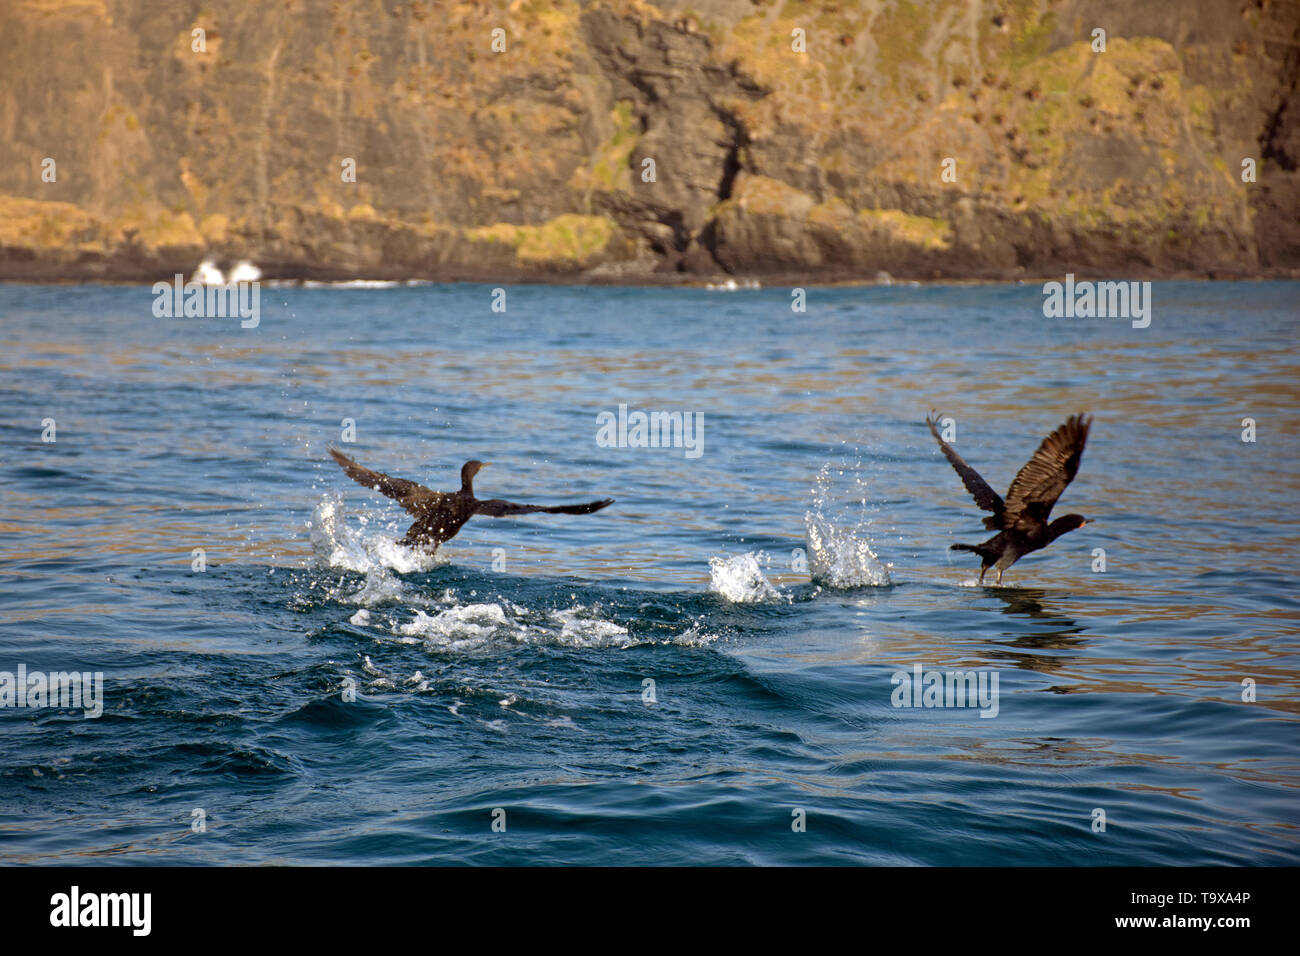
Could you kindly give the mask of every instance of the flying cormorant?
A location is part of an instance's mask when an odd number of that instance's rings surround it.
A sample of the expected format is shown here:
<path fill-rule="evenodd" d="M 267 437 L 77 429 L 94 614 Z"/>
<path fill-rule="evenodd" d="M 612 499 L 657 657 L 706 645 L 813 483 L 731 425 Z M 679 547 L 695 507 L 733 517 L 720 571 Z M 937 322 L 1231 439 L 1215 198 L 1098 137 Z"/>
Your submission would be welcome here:
<path fill-rule="evenodd" d="M 1002 573 L 1023 555 L 1043 548 L 1062 535 L 1086 524 L 1088 520 L 1077 514 L 1067 514 L 1047 524 L 1047 519 L 1055 503 L 1077 472 L 1092 420 L 1080 414 L 1073 416 L 1046 438 L 1012 482 L 1005 501 L 958 454 L 940 435 L 932 418 L 927 416 L 926 422 L 943 452 L 980 508 L 993 514 L 983 519 L 986 528 L 1000 532 L 980 545 L 953 544 L 951 550 L 973 551 L 982 558 L 979 584 L 990 567 L 997 569 L 997 584 L 1001 585 Z"/>
<path fill-rule="evenodd" d="M 537 512 L 571 514 L 587 514 L 603 509 L 614 502 L 610 498 L 583 504 L 552 506 L 520 504 L 498 499 L 480 500 L 473 495 L 472 480 L 485 463 L 477 460 L 466 461 L 461 470 L 462 485 L 458 492 L 436 492 L 415 482 L 393 477 L 364 467 L 331 447 L 328 452 L 352 480 L 397 501 L 417 519 L 398 543 L 422 548 L 433 553 L 441 543 L 454 537 L 468 520 L 475 515 L 498 517 Z"/>

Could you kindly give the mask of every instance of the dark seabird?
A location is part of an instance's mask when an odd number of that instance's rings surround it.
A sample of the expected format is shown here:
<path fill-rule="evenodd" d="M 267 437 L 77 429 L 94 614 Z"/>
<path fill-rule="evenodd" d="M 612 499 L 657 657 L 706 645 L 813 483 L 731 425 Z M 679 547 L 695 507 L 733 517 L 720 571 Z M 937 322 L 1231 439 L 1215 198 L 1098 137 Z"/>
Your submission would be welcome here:
<path fill-rule="evenodd" d="M 458 492 L 436 492 L 415 482 L 394 477 L 363 467 L 334 448 L 329 448 L 329 453 L 351 479 L 396 501 L 417 518 L 398 543 L 422 548 L 432 553 L 443 542 L 455 536 L 466 522 L 475 515 L 498 517 L 538 512 L 558 514 L 587 514 L 603 509 L 614 502 L 610 498 L 583 504 L 548 506 L 515 503 L 499 499 L 481 500 L 473 496 L 472 479 L 486 463 L 476 460 L 466 461 L 461 470 L 462 485 Z"/>
<path fill-rule="evenodd" d="M 1062 535 L 1086 524 L 1088 520 L 1077 514 L 1069 514 L 1047 523 L 1051 510 L 1077 472 L 1092 420 L 1080 414 L 1071 417 L 1043 441 L 1032 457 L 1012 482 L 1005 501 L 958 454 L 940 435 L 932 418 L 927 416 L 926 422 L 945 455 L 980 508 L 993 514 L 983 519 L 985 528 L 1001 532 L 979 545 L 953 544 L 951 550 L 973 551 L 982 558 L 979 584 L 990 567 L 997 569 L 997 584 L 1001 585 L 1002 573 L 1024 555 L 1043 548 Z"/>

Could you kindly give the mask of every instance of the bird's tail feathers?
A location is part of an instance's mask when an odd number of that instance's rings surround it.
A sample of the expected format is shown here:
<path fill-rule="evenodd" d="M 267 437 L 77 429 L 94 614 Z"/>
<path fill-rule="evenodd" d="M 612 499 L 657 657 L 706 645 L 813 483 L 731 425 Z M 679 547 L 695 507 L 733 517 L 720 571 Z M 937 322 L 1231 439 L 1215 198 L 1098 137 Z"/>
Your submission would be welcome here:
<path fill-rule="evenodd" d="M 549 513 L 564 514 L 589 514 L 600 510 L 614 503 L 614 499 L 604 499 L 583 504 L 545 507 L 539 510 Z"/>
<path fill-rule="evenodd" d="M 988 558 L 993 557 L 985 545 L 974 545 L 957 543 L 950 546 L 950 550 L 955 551 L 967 551 L 975 553 L 979 555 L 983 558 Z"/>

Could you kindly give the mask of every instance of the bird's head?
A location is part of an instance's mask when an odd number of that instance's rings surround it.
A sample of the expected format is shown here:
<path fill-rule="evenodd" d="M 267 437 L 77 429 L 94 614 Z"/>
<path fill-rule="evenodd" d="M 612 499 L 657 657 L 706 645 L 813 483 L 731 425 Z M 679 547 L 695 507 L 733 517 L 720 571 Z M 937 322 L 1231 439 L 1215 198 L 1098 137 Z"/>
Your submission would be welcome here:
<path fill-rule="evenodd" d="M 1064 534 L 1077 529 L 1089 523 L 1089 519 L 1079 514 L 1068 514 L 1051 522 L 1048 529 L 1050 539 L 1054 540 Z"/>
<path fill-rule="evenodd" d="M 488 464 L 478 460 L 469 460 L 462 466 L 462 486 L 463 490 L 469 490 L 474 478 L 480 470 Z"/>

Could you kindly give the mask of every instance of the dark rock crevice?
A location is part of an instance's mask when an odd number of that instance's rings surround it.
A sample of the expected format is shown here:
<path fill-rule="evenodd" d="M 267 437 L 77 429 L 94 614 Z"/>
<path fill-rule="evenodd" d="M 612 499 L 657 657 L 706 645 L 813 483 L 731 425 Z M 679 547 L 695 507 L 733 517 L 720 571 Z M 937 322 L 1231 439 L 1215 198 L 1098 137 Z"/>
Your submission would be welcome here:
<path fill-rule="evenodd" d="M 740 155 L 748 140 L 747 134 L 742 124 L 734 114 L 724 109 L 715 107 L 716 114 L 729 134 L 726 143 L 726 152 L 716 193 L 718 201 L 724 201 L 731 198 L 737 176 L 741 170 L 742 166 Z"/>
<path fill-rule="evenodd" d="M 708 36 L 665 22 L 649 23 L 600 7 L 585 12 L 583 22 L 587 42 L 615 101 L 630 98 L 641 130 L 636 156 L 655 158 L 659 182 L 644 185 L 633 168 L 633 197 L 605 194 L 593 204 L 612 215 L 626 232 L 646 238 L 657 253 L 667 258 L 658 268 L 681 272 L 716 272 L 719 267 L 708 249 L 708 210 L 713 204 L 731 197 L 747 137 L 742 121 L 723 104 L 728 98 L 753 100 L 769 92 L 733 66 L 720 66 L 713 61 L 714 51 Z"/>

